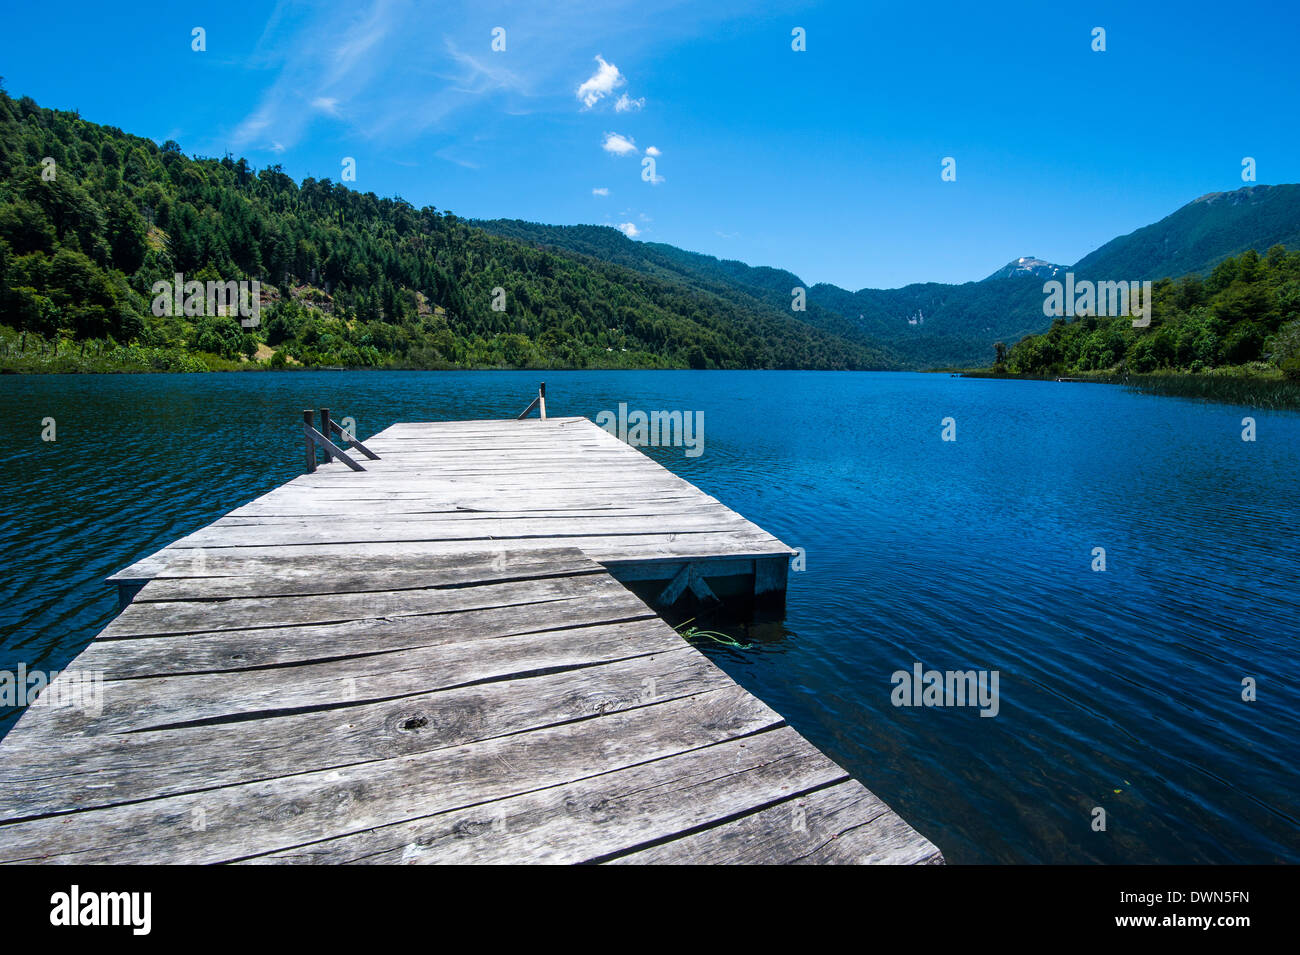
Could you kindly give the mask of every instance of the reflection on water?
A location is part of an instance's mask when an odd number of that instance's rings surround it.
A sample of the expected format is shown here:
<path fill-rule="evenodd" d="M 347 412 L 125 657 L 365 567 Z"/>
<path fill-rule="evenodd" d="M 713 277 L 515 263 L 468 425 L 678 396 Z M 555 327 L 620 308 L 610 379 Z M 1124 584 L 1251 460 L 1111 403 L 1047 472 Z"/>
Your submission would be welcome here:
<path fill-rule="evenodd" d="M 704 618 L 687 625 L 727 632 L 739 647 L 701 638 L 695 644 L 938 844 L 950 861 L 1261 862 L 1300 859 L 1295 753 L 1300 697 L 1296 684 L 1299 416 L 1131 394 L 1116 388 L 875 374 L 627 372 L 545 373 L 550 414 L 594 416 L 619 406 L 703 412 L 703 454 L 659 446 L 646 453 L 805 553 L 807 570 L 792 574 L 786 621 L 738 628 Z M 514 416 L 536 392 L 536 373 L 290 373 L 249 375 L 57 377 L 0 376 L 3 579 L 0 583 L 0 669 L 62 667 L 113 617 L 114 600 L 101 578 L 300 473 L 302 408 L 329 406 L 335 417 L 354 416 L 362 439 L 396 421 Z M 919 663 L 926 669 L 999 671 L 1001 708 L 994 719 L 963 708 L 894 707 L 890 675 Z M 1257 442 L 1242 442 L 1240 419 L 1249 412 L 1257 419 Z M 41 419 L 57 419 L 57 442 L 40 441 Z M 952 416 L 959 440 L 941 442 L 940 421 Z M 1107 832 L 1089 826 L 1096 807 L 1107 809 Z M 1247 676 L 1260 687 L 1255 703 L 1240 699 Z M 1091 570 L 1097 546 L 1106 549 L 1106 571 Z"/>

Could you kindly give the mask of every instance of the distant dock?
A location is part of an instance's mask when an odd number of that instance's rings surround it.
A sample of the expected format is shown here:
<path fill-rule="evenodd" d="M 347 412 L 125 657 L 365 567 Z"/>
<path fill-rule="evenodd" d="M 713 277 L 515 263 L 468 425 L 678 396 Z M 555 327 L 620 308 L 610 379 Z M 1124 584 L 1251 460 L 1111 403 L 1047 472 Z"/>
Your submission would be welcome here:
<path fill-rule="evenodd" d="M 361 445 L 349 445 L 329 421 L 307 435 L 330 459 L 312 470 L 114 575 L 125 608 L 66 670 L 103 673 L 102 708 L 33 705 L 0 744 L 0 861 L 65 863 L 830 862 L 939 863 L 940 850 L 670 628 L 650 606 L 748 591 L 756 606 L 780 609 L 791 548 L 584 418 L 395 424 Z"/>

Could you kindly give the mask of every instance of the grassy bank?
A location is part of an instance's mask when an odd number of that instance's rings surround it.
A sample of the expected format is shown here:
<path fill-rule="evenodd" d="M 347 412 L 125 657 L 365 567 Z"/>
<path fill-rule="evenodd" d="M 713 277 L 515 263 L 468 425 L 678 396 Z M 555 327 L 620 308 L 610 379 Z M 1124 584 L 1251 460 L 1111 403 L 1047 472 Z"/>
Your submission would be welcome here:
<path fill-rule="evenodd" d="M 686 368 L 685 363 L 675 363 L 642 353 L 630 355 L 621 354 L 607 364 L 576 365 L 563 362 L 531 362 L 521 365 L 498 362 L 453 363 L 426 353 L 409 356 L 380 356 L 364 364 L 337 363 L 337 356 L 304 364 L 282 348 L 277 351 L 262 345 L 256 356 L 229 357 L 182 346 L 150 346 L 137 343 L 122 345 L 110 339 L 78 341 L 60 337 L 45 337 L 0 326 L 0 374 L 186 373 L 224 371 L 339 370 L 567 370 L 608 370 Z"/>
<path fill-rule="evenodd" d="M 150 347 L 137 344 L 123 345 L 107 340 L 73 342 L 57 338 L 49 339 L 37 335 L 14 333 L 7 328 L 0 331 L 0 373 L 42 374 L 47 373 L 182 372 L 200 372 L 258 367 L 256 363 L 243 362 L 176 348 Z"/>
<path fill-rule="evenodd" d="M 1064 377 L 1071 381 L 1116 384 L 1144 393 L 1241 405 L 1270 410 L 1300 410 L 1300 383 L 1286 378 L 1275 368 L 1257 362 L 1250 365 L 1221 368 L 1209 373 L 1164 372 L 1148 374 L 1128 374 L 1111 371 L 1076 372 L 1068 376 L 1027 374 L 981 369 L 943 369 L 947 373 L 959 374 L 964 377 L 1054 381 Z"/>
<path fill-rule="evenodd" d="M 1149 375 L 1130 375 L 1119 382 L 1127 387 L 1146 393 L 1235 404 L 1270 410 L 1300 410 L 1300 383 L 1286 379 L 1281 375 L 1181 374 L 1153 374 Z"/>

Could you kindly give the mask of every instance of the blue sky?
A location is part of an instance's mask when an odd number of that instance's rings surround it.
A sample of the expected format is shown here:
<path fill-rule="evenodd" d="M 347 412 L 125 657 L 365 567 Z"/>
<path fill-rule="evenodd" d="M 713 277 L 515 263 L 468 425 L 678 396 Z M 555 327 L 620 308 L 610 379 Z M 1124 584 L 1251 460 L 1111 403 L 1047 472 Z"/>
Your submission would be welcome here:
<path fill-rule="evenodd" d="M 1296 60 L 1300 7 L 1294 3 L 1136 5 L 1131 3 L 1055 4 L 612 2 L 415 3 L 404 0 L 356 0 L 340 3 L 137 3 L 130 9 L 98 3 L 27 4 L 6 9 L 0 68 L 9 92 L 156 140 L 176 139 L 188 155 L 244 155 L 258 167 L 279 162 L 292 177 L 341 178 L 343 156 L 356 159 L 356 188 L 474 217 L 614 225 L 642 239 L 793 271 L 809 283 L 830 282 L 852 289 L 980 279 L 1020 254 L 1070 264 L 1105 241 L 1163 217 L 1200 194 L 1241 187 L 1241 158 L 1255 157 L 1259 183 L 1300 182 Z M 653 146 L 657 183 L 642 179 L 642 163 Z M 941 181 L 941 160 L 956 159 L 956 182 Z M 191 50 L 193 27 L 206 30 L 206 52 Z M 1106 28 L 1106 52 L 1090 49 L 1096 26 Z M 806 30 L 806 51 L 790 49 L 794 27 Z M 491 50 L 495 27 L 505 28 L 505 51 Z"/>

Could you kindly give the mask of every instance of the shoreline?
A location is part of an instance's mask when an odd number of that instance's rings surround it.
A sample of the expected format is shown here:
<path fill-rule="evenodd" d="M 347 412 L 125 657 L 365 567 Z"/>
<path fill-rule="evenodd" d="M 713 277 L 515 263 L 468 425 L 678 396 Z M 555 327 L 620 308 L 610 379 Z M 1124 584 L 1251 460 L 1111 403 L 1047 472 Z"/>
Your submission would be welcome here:
<path fill-rule="evenodd" d="M 690 364 L 659 356 L 650 356 L 651 360 L 641 363 L 627 361 L 607 364 L 474 364 L 464 365 L 447 362 L 424 365 L 396 362 L 368 365 L 306 365 L 291 359 L 276 365 L 271 357 L 239 359 L 178 347 L 139 345 L 108 345 L 98 340 L 89 340 L 81 347 L 60 341 L 56 347 L 46 340 L 38 339 L 29 347 L 17 349 L 12 341 L 0 334 L 0 375 L 27 374 L 35 375 L 96 374 L 172 374 L 318 371 L 521 371 L 535 372 L 558 371 L 769 371 L 903 371 L 898 368 L 717 368 L 691 368 Z"/>
<path fill-rule="evenodd" d="M 210 354 L 144 346 L 119 346 L 120 361 L 105 360 L 106 356 L 70 353 L 43 356 L 45 361 L 16 362 L 14 353 L 0 354 L 0 375 L 165 375 L 320 372 L 538 372 L 681 371 L 818 371 L 830 373 L 916 373 L 968 378 L 1117 385 L 1155 396 L 1177 397 L 1272 410 L 1300 411 L 1300 382 L 1292 382 L 1281 375 L 1250 372 L 1209 374 L 1171 373 L 1141 375 L 1100 372 L 1051 375 L 997 371 L 991 368 L 873 369 L 781 368 L 693 369 L 687 366 L 660 365 L 516 366 L 491 365 L 406 367 L 393 365 L 369 366 L 309 366 L 299 364 L 276 366 L 265 360 L 237 361 Z"/>
<path fill-rule="evenodd" d="M 1177 397 L 1256 407 L 1268 410 L 1300 410 L 1300 383 L 1288 380 L 1280 374 L 1248 373 L 1196 374 L 1175 372 L 1155 374 L 1077 373 L 1070 375 L 1042 375 L 994 371 L 990 368 L 976 369 L 937 369 L 930 373 L 970 378 L 1040 381 L 1057 383 L 1118 385 L 1143 393 L 1166 397 Z"/>

